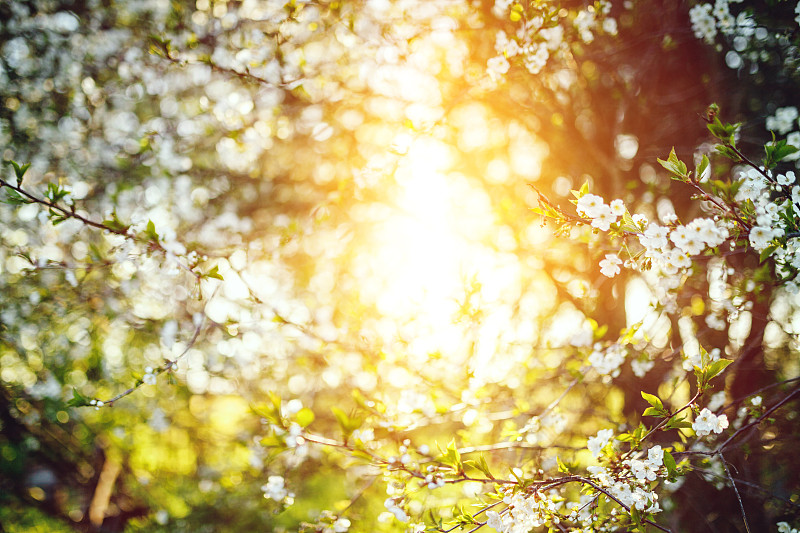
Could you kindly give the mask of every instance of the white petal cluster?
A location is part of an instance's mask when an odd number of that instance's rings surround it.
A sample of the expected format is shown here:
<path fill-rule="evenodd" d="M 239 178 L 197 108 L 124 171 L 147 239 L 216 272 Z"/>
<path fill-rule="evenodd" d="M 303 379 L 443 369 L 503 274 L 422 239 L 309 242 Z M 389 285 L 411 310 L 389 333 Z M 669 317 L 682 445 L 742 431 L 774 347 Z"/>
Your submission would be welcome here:
<path fill-rule="evenodd" d="M 726 415 L 724 414 L 718 416 L 713 414 L 708 408 L 704 408 L 693 422 L 692 427 L 695 432 L 698 436 L 704 436 L 710 434 L 712 431 L 717 434 L 721 433 L 725 429 L 729 426 L 729 423 Z"/>
<path fill-rule="evenodd" d="M 658 471 L 663 465 L 663 449 L 659 446 L 654 446 L 648 450 L 648 459 L 629 459 L 623 462 L 630 468 L 631 472 L 636 479 L 642 481 L 654 481 L 658 476 Z"/>
<path fill-rule="evenodd" d="M 559 13 L 555 23 L 549 21 L 547 26 L 541 17 L 522 20 L 514 37 L 510 38 L 505 32 L 499 31 L 496 37 L 495 49 L 498 55 L 488 60 L 487 71 L 492 79 L 499 80 L 508 70 L 510 66 L 509 58 L 518 57 L 530 74 L 539 74 L 552 56 L 569 53 L 569 46 L 565 33 L 571 25 L 586 45 L 594 40 L 596 32 L 600 31 L 610 35 L 617 35 L 617 21 L 609 16 L 611 5 L 607 0 L 601 0 L 596 3 L 598 10 L 594 6 L 578 11 L 573 20 L 568 14 Z M 496 17 L 506 19 L 509 15 L 509 9 L 513 2 L 509 0 L 496 0 L 492 10 Z"/>
<path fill-rule="evenodd" d="M 794 219 L 800 211 L 800 187 L 797 183 L 797 176 L 793 170 L 774 176 L 770 174 L 765 175 L 754 169 L 749 169 L 741 174 L 742 184 L 736 196 L 738 202 L 751 201 L 755 209 L 756 223 L 750 230 L 748 237 L 749 244 L 757 252 L 763 252 L 771 246 L 776 246 L 770 254 L 777 266 L 776 272 L 785 279 L 794 278 L 794 273 L 800 269 L 800 243 L 796 237 L 783 240 L 786 234 L 794 230 L 786 226 L 786 219 Z M 798 285 L 790 280 L 784 285 L 789 292 L 798 292 Z"/>
<path fill-rule="evenodd" d="M 601 273 L 607 277 L 612 278 L 621 272 L 620 266 L 624 262 L 615 254 L 606 254 L 604 259 L 600 261 L 600 265 Z"/>
<path fill-rule="evenodd" d="M 542 416 L 532 416 L 529 420 L 520 430 L 520 434 L 525 436 L 526 443 L 534 444 L 543 444 L 559 434 L 566 429 L 568 422 L 567 418 L 555 409 Z"/>
<path fill-rule="evenodd" d="M 351 523 L 349 519 L 345 518 L 338 518 L 329 528 L 325 528 L 330 530 L 330 533 L 345 533 L 350 529 Z M 324 530 L 324 533 L 329 533 L 329 532 Z"/>
<path fill-rule="evenodd" d="M 659 496 L 653 491 L 650 491 L 637 485 L 632 485 L 621 481 L 617 481 L 608 488 L 609 492 L 626 506 L 651 513 L 657 513 L 661 511 L 657 501 Z"/>
<path fill-rule="evenodd" d="M 635 375 L 640 378 L 644 377 L 655 365 L 655 362 L 651 360 L 642 360 L 636 359 L 631 362 L 631 367 L 634 374 Z"/>
<path fill-rule="evenodd" d="M 703 252 L 707 248 L 713 248 L 718 246 L 724 242 L 729 236 L 729 230 L 724 226 L 718 225 L 714 220 L 707 218 L 699 218 L 694 220 L 689 224 L 685 226 L 678 226 L 670 232 L 670 239 L 675 245 L 678 248 L 689 255 L 697 255 Z"/>
<path fill-rule="evenodd" d="M 797 533 L 800 531 L 796 528 L 792 528 L 787 522 L 783 521 L 776 524 L 778 533 Z M 798 11 L 800 11 L 800 4 L 798 4 Z M 797 16 L 800 18 L 800 15 Z"/>
<path fill-rule="evenodd" d="M 149 385 L 155 385 L 157 381 L 157 376 L 154 371 L 155 370 L 149 366 L 145 368 L 145 373 L 142 379 L 142 383 Z"/>
<path fill-rule="evenodd" d="M 588 361 L 597 372 L 602 375 L 609 375 L 616 378 L 620 372 L 620 368 L 626 357 L 626 350 L 619 344 L 614 344 L 604 349 L 595 345 L 594 351 L 588 356 Z"/>
<path fill-rule="evenodd" d="M 536 492 L 529 495 L 519 493 L 506 497 L 503 501 L 509 506 L 501 512 L 491 510 L 486 512 L 488 526 L 493 528 L 500 533 L 525 533 L 546 523 L 550 515 L 557 510 L 557 505 L 544 494 Z"/>
<path fill-rule="evenodd" d="M 284 502 L 285 499 L 289 504 L 294 496 L 293 494 L 288 491 L 285 485 L 285 481 L 282 476 L 274 475 L 268 477 L 268 482 L 261 487 L 262 492 L 264 493 L 264 497 L 279 502 Z"/>
<path fill-rule="evenodd" d="M 425 476 L 425 481 L 427 484 L 428 489 L 433 490 L 445 486 L 445 480 L 442 474 L 438 473 L 432 473 Z"/>
<path fill-rule="evenodd" d="M 696 4 L 689 12 L 690 19 L 695 37 L 705 40 L 708 43 L 712 43 L 717 34 L 716 21 L 712 13 L 712 8 L 711 4 Z"/>
<path fill-rule="evenodd" d="M 712 412 L 717 410 L 724 406 L 727 398 L 725 391 L 720 391 L 712 395 L 706 407 Z"/>
<path fill-rule="evenodd" d="M 709 44 L 713 43 L 716 36 L 720 33 L 733 38 L 737 37 L 745 39 L 744 44 L 738 44 L 737 49 L 742 52 L 747 46 L 747 42 L 755 33 L 756 23 L 745 10 L 735 16 L 731 13 L 729 3 L 737 0 L 715 0 L 714 4 L 706 3 L 697 4 L 689 12 L 693 32 L 698 39 L 703 39 Z"/>
<path fill-rule="evenodd" d="M 397 499 L 391 497 L 386 499 L 384 503 L 384 507 L 401 522 L 408 522 L 410 518 L 403 508 L 399 505 Z"/>
<path fill-rule="evenodd" d="M 611 440 L 614 434 L 613 430 L 609 429 L 599 430 L 597 435 L 588 439 L 587 447 L 596 459 L 600 455 L 601 451 Z"/>
<path fill-rule="evenodd" d="M 619 217 L 625 213 L 625 207 L 621 200 L 613 200 L 610 205 L 605 203 L 603 198 L 597 195 L 591 194 L 585 194 L 577 201 L 577 211 L 581 216 L 592 219 L 591 226 L 602 231 L 608 231 L 611 224 L 616 223 Z"/>
<path fill-rule="evenodd" d="M 766 129 L 780 135 L 785 135 L 793 130 L 800 115 L 797 107 L 791 106 L 776 109 L 775 114 L 766 118 Z"/>

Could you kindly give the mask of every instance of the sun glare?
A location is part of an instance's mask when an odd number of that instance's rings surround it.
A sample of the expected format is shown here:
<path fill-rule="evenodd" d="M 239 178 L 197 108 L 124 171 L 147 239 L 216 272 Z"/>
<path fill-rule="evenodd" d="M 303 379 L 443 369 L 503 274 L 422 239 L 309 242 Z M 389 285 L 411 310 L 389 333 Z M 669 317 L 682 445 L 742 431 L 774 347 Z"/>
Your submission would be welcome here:
<path fill-rule="evenodd" d="M 469 289 L 476 282 L 480 285 L 482 302 L 499 299 L 510 289 L 517 293 L 518 275 L 509 274 L 508 264 L 495 249 L 487 245 L 496 231 L 496 221 L 488 195 L 476 180 L 470 180 L 452 169 L 459 150 L 426 136 L 409 143 L 394 175 L 396 197 L 387 200 L 392 206 L 391 212 L 373 227 L 369 257 L 372 262 L 370 270 L 378 281 L 373 287 L 376 306 L 379 314 L 405 324 L 405 333 L 413 333 L 415 341 L 409 348 L 418 357 L 438 350 L 444 355 L 458 353 L 464 342 L 464 326 L 458 324 L 457 315 Z"/>

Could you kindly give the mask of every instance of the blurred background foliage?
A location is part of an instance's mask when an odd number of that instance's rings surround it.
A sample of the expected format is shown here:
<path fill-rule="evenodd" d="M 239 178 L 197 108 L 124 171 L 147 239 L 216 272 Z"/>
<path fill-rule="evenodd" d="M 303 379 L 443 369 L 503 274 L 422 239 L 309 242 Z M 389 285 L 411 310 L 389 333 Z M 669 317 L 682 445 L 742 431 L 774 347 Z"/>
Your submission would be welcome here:
<path fill-rule="evenodd" d="M 709 102 L 719 102 L 727 121 L 745 121 L 739 145 L 754 153 L 768 138 L 765 122 L 778 108 L 797 103 L 796 45 L 764 40 L 756 62 L 744 54 L 734 69 L 724 39 L 711 46 L 694 36 L 688 13 L 694 2 L 659 0 L 612 3 L 616 32 L 598 30 L 591 42 L 566 34 L 567 47 L 534 75 L 515 65 L 501 81 L 486 75 L 499 29 L 514 34 L 518 21 L 494 15 L 492 1 L 400 1 L 36 0 L 0 4 L 0 139 L 4 159 L 32 164 L 23 186 L 41 197 L 49 181 L 68 188 L 79 212 L 98 222 L 113 216 L 140 232 L 152 220 L 162 251 L 70 220 L 54 227 L 38 204 L 0 207 L 0 425 L 0 523 L 6 531 L 292 531 L 328 510 L 350 517 L 353 531 L 398 531 L 405 527 L 383 516 L 387 482 L 380 472 L 329 448 L 306 446 L 286 451 L 261 445 L 270 430 L 258 414 L 270 391 L 314 410 L 313 433 L 341 438 L 331 405 L 364 422 L 362 438 L 373 450 L 395 455 L 405 438 L 418 445 L 488 445 L 521 436 L 526 444 L 486 455 L 493 467 L 552 464 L 556 452 L 580 462 L 585 440 L 608 422 L 635 424 L 644 406 L 641 389 L 688 400 L 689 385 L 673 379 L 681 347 L 694 339 L 740 359 L 725 387 L 735 401 L 770 383 L 798 376 L 795 299 L 772 293 L 770 272 L 762 272 L 752 310 L 715 332 L 702 319 L 715 304 L 701 275 L 685 286 L 676 310 L 647 312 L 652 295 L 643 280 L 630 274 L 606 280 L 595 265 L 602 249 L 559 237 L 529 210 L 537 204 L 537 189 L 566 206 L 570 191 L 588 180 L 595 192 L 654 218 L 671 210 L 688 219 L 701 213 L 688 191 L 670 182 L 655 162 L 673 147 L 686 160 L 710 147 L 702 117 Z M 779 518 L 798 514 L 797 406 L 791 404 L 747 446 L 731 452 L 753 528 L 764 532 Z M 732 491 L 694 472 L 673 495 L 666 523 L 676 531 L 736 531 L 742 527 Z M 626 364 L 620 377 L 573 385 L 585 358 L 569 346 L 575 336 L 607 327 L 609 339 L 644 318 L 636 349 L 656 365 L 642 379 Z M 758 9 L 759 23 L 777 35 L 794 21 L 790 2 L 744 2 L 735 9 Z M 101 410 L 67 405 L 74 393 L 106 402 L 167 361 L 177 367 Z M 474 497 L 481 487 L 454 486 L 417 496 L 421 505 L 447 507 Z M 283 475 L 296 503 L 285 508 L 262 495 L 269 475 Z M 754 278 L 759 258 L 744 253 L 726 258 L 742 283 Z M 594 7 L 590 2 L 549 2 L 563 18 Z M 216 266 L 223 280 L 202 276 Z M 546 407 L 566 393 L 554 413 Z M 525 426 L 537 414 L 540 427 Z"/>

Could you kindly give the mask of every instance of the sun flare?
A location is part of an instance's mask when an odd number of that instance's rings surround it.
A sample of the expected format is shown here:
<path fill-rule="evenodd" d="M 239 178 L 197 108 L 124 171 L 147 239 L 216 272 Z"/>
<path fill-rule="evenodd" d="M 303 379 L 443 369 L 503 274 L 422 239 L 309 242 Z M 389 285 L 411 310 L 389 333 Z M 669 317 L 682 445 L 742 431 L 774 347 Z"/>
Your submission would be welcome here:
<path fill-rule="evenodd" d="M 471 180 L 453 169 L 459 151 L 450 145 L 429 137 L 420 137 L 410 143 L 393 176 L 396 196 L 387 200 L 392 209 L 372 227 L 369 258 L 372 273 L 371 290 L 379 314 L 403 324 L 414 333 L 415 342 L 408 348 L 420 356 L 436 351 L 453 356 L 464 347 L 464 325 L 459 323 L 458 314 L 471 291 L 479 291 L 483 307 L 490 313 L 491 303 L 502 301 L 509 291 L 516 295 L 519 275 L 492 245 L 497 228 L 497 221 L 488 195 L 476 180 Z"/>

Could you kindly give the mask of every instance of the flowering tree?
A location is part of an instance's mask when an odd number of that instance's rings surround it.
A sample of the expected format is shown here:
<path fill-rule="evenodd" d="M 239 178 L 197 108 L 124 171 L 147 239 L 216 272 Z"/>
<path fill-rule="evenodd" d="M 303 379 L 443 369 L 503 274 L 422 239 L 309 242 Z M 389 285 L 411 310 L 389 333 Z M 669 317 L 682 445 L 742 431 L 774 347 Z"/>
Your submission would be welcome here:
<path fill-rule="evenodd" d="M 0 132 L 6 165 L 0 186 L 0 278 L 1 477 L 0 518 L 16 530 L 313 531 L 790 531 L 798 522 L 797 395 L 796 309 L 800 192 L 794 171 L 798 155 L 796 8 L 784 2 L 763 10 L 742 2 L 691 3 L 383 1 L 202 1 L 192 2 L 9 2 L 3 6 Z"/>

